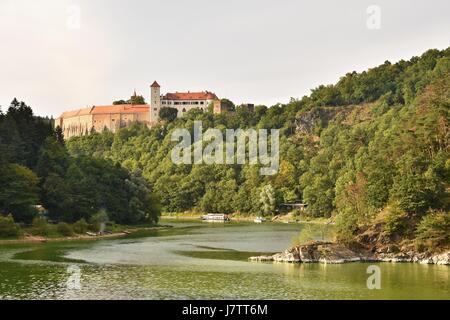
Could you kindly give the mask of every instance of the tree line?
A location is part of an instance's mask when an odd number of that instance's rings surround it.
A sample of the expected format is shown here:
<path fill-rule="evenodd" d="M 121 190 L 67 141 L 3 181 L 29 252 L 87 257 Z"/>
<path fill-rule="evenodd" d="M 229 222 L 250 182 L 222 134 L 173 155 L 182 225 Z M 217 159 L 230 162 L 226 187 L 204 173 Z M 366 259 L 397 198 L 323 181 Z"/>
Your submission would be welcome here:
<path fill-rule="evenodd" d="M 151 129 L 138 125 L 120 130 L 117 134 L 106 132 L 69 139 L 68 152 L 75 157 L 87 156 L 119 163 L 130 172 L 140 170 L 161 201 L 162 210 L 169 212 L 191 211 L 254 214 L 283 212 L 283 203 L 304 202 L 308 204 L 306 215 L 310 217 L 331 217 L 336 221 L 340 239 L 350 241 L 369 225 L 378 219 L 384 222 L 384 233 L 411 239 L 427 232 L 439 234 L 441 241 L 449 243 L 449 182 L 450 178 L 449 143 L 449 88 L 450 48 L 445 50 L 429 50 L 421 56 L 393 64 L 389 62 L 361 73 L 350 72 L 333 85 L 321 86 L 312 90 L 310 95 L 271 107 L 257 106 L 254 112 L 236 106 L 235 112 L 215 115 L 210 111 L 191 110 L 182 118 L 167 117 L 164 123 Z M 171 132 L 177 128 L 192 129 L 195 120 L 202 120 L 204 130 L 212 127 L 222 129 L 253 128 L 280 129 L 280 169 L 277 175 L 264 177 L 258 174 L 259 166 L 241 165 L 174 165 L 169 156 L 174 144 L 171 140 Z M 434 221 L 446 221 L 441 230 L 436 230 Z"/>
<path fill-rule="evenodd" d="M 106 212 L 109 220 L 120 224 L 157 223 L 159 215 L 159 202 L 148 183 L 142 176 L 140 170 L 128 171 L 116 162 L 86 155 L 78 157 L 71 156 L 68 151 L 60 128 L 53 129 L 53 119 L 34 116 L 31 108 L 24 103 L 14 99 L 5 113 L 0 111 L 0 215 L 9 216 L 16 222 L 29 225 L 38 215 L 39 207 L 47 209 L 47 217 L 50 221 L 72 223 L 80 220 L 89 221 L 99 212 Z"/>

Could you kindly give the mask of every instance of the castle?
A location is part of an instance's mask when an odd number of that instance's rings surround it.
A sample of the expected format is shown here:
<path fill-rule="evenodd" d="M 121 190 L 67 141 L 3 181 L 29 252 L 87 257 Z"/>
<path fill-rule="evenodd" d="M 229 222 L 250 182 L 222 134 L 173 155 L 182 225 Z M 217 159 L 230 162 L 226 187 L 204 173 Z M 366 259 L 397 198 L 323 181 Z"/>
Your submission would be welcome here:
<path fill-rule="evenodd" d="M 161 95 L 160 85 L 156 81 L 151 85 L 150 104 L 143 104 L 139 105 L 133 104 L 108 105 L 96 106 L 65 112 L 60 117 L 55 120 L 55 126 L 60 126 L 66 139 L 75 136 L 87 135 L 93 132 L 101 132 L 106 129 L 115 132 L 121 128 L 129 126 L 134 123 L 143 123 L 150 126 L 159 122 L 159 112 L 162 107 L 169 107 L 178 109 L 178 117 L 182 117 L 184 113 L 195 108 L 206 111 L 210 104 L 215 104 L 213 109 L 215 113 L 221 113 L 222 109 L 220 101 L 214 93 L 206 91 L 202 92 L 182 92 L 168 93 Z"/>

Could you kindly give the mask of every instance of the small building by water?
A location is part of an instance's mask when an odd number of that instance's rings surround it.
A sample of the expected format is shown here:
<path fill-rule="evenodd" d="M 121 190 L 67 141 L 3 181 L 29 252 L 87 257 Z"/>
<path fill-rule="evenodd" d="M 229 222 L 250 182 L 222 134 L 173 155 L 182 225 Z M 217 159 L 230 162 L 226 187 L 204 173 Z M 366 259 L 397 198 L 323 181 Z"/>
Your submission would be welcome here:
<path fill-rule="evenodd" d="M 230 221 L 230 218 L 228 214 L 206 214 L 208 215 L 203 215 L 202 218 L 203 221 L 214 222 L 225 222 Z"/>

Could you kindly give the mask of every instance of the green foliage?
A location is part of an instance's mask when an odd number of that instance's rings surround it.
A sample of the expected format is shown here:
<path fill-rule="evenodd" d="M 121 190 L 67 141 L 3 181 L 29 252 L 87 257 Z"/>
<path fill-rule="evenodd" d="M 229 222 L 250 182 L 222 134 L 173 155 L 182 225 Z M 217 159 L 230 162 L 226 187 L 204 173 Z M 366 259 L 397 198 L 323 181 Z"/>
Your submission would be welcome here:
<path fill-rule="evenodd" d="M 434 211 L 429 211 L 422 219 L 418 225 L 416 230 L 417 242 L 425 245 L 431 250 L 433 250 L 440 246 L 448 246 L 450 243 L 450 212 Z"/>
<path fill-rule="evenodd" d="M 127 104 L 138 105 L 142 105 L 146 104 L 145 100 L 143 96 L 134 94 L 134 95 L 130 97 L 130 99 L 126 101 L 124 100 L 118 100 L 113 102 L 113 105 L 122 105 Z"/>
<path fill-rule="evenodd" d="M 33 235 L 44 236 L 49 236 L 51 232 L 51 227 L 49 223 L 44 219 L 40 217 L 37 217 L 33 219 L 32 223 L 32 227 L 31 232 Z"/>
<path fill-rule="evenodd" d="M 222 98 L 221 101 L 221 103 L 227 105 L 227 109 L 231 111 L 235 111 L 236 108 L 234 103 L 230 100 L 226 98 Z"/>
<path fill-rule="evenodd" d="M 159 115 L 160 119 L 170 122 L 174 121 L 177 117 L 178 111 L 176 108 L 166 107 L 162 107 L 159 112 Z"/>
<path fill-rule="evenodd" d="M 261 212 L 262 212 L 267 215 L 271 215 L 275 214 L 276 204 L 275 190 L 274 189 L 271 185 L 266 185 L 261 188 L 260 197 L 261 208 Z"/>
<path fill-rule="evenodd" d="M 72 227 L 68 224 L 63 222 L 59 222 L 61 223 L 58 223 L 56 229 L 58 233 L 65 237 L 69 237 L 74 235 L 74 231 Z"/>
<path fill-rule="evenodd" d="M 353 241 L 359 226 L 358 222 L 359 218 L 356 212 L 352 211 L 349 207 L 343 211 L 339 212 L 336 218 L 336 232 L 338 240 L 345 243 L 349 243 Z"/>
<path fill-rule="evenodd" d="M 15 223 L 13 218 L 12 215 L 4 216 L 0 215 L 0 238 L 15 238 L 19 237 L 22 233 L 20 227 Z"/>
<path fill-rule="evenodd" d="M 214 213 L 233 213 L 235 210 L 233 201 L 236 195 L 237 186 L 236 181 L 231 179 L 222 181 L 216 184 L 210 184 L 207 189 L 205 194 L 202 199 L 199 206 L 203 212 Z"/>
<path fill-rule="evenodd" d="M 156 223 L 160 214 L 159 202 L 146 180 L 142 178 L 139 168 L 122 167 L 111 160 L 98 158 L 99 154 L 84 156 L 75 150 L 71 150 L 73 156 L 69 155 L 63 137 L 61 128 L 52 129 L 52 120 L 34 116 L 30 107 L 14 99 L 6 114 L 0 113 L 0 211 L 12 215 L 16 222 L 31 223 L 36 213 L 36 205 L 43 205 L 48 212 L 50 219 L 57 222 L 73 222 L 83 218 L 88 219 L 103 207 L 110 212 L 110 218 L 118 223 L 132 223 L 149 222 Z M 108 131 L 103 134 L 93 134 L 88 137 L 97 145 L 120 147 L 119 143 L 114 144 L 114 135 Z"/>
<path fill-rule="evenodd" d="M 305 99 L 308 104 L 313 105 L 328 105 L 332 106 L 364 103 L 373 102 L 387 94 L 390 94 L 390 104 L 405 103 L 410 103 L 421 90 L 432 80 L 434 75 L 430 73 L 437 67 L 445 69 L 444 60 L 448 60 L 448 50 L 439 51 L 437 50 L 429 50 L 420 57 L 414 57 L 409 61 L 402 60 L 398 63 L 392 64 L 388 61 L 377 67 L 361 73 L 352 72 L 345 75 L 337 84 L 326 86 L 322 85 L 313 90 L 309 99 Z"/>
<path fill-rule="evenodd" d="M 401 233 L 408 237 L 415 224 L 430 208 L 448 210 L 450 204 L 449 195 L 450 165 L 448 131 L 450 114 L 450 49 L 440 51 L 431 49 L 421 56 L 393 64 L 388 62 L 362 73 L 351 72 L 342 77 L 337 84 L 317 87 L 310 96 L 269 107 L 257 106 L 251 115 L 245 108 L 236 107 L 236 112 L 216 115 L 194 109 L 166 124 L 149 129 L 145 126 L 135 126 L 121 130 L 115 135 L 109 132 L 70 139 L 67 144 L 70 155 L 77 158 L 94 157 L 118 163 L 129 171 L 139 171 L 152 192 L 161 199 L 161 209 L 166 212 L 203 211 L 209 212 L 272 213 L 282 210 L 280 203 L 301 201 L 308 204 L 307 215 L 313 217 L 335 217 L 340 238 L 350 242 L 362 227 L 373 222 L 378 213 L 389 204 L 398 203 L 398 212 L 392 212 L 386 218 L 386 232 Z M 174 165 L 169 155 L 175 143 L 170 140 L 174 129 L 185 128 L 191 132 L 195 120 L 203 121 L 203 129 L 216 128 L 222 130 L 234 128 L 280 129 L 280 170 L 276 176 L 259 176 L 258 166 L 242 165 Z M 69 166 L 68 173 L 74 186 L 80 185 L 67 193 L 84 195 L 74 201 L 74 206 L 80 214 L 77 218 L 90 216 L 101 208 L 106 208 L 116 223 L 123 216 L 135 222 L 135 217 L 145 217 L 140 204 L 128 196 L 128 212 L 123 212 L 123 206 L 108 204 L 122 195 L 103 184 L 120 184 L 120 179 L 110 179 L 115 174 L 108 174 L 108 180 L 94 174 L 95 179 L 82 179 L 88 175 L 83 168 L 89 164 Z M 103 202 L 87 195 L 103 189 L 108 192 L 99 194 L 109 200 Z M 260 191 L 270 185 L 272 189 L 269 193 Z M 130 185 L 127 190 L 138 190 Z"/>
<path fill-rule="evenodd" d="M 396 234 L 400 234 L 400 235 L 404 233 L 407 227 L 407 223 L 408 215 L 396 205 L 390 205 L 386 210 L 388 211 L 384 217 L 385 224 L 384 225 L 384 230 L 387 234 L 391 235 Z"/>
<path fill-rule="evenodd" d="M 433 188 L 429 188 L 429 181 L 422 176 L 417 174 L 415 175 L 403 175 L 395 178 L 391 194 L 393 198 L 398 201 L 399 207 L 407 212 L 418 213 L 423 213 L 430 207 L 434 206 L 433 200 L 435 194 Z"/>
<path fill-rule="evenodd" d="M 72 227 L 73 231 L 78 234 L 85 234 L 88 230 L 89 225 L 88 224 L 84 218 L 82 218 L 73 224 Z"/>
<path fill-rule="evenodd" d="M 109 220 L 108 213 L 107 214 L 106 210 L 102 209 L 91 217 L 90 220 L 90 225 L 92 230 L 97 232 L 106 227 L 106 225 Z"/>
<path fill-rule="evenodd" d="M 33 206 L 37 204 L 38 200 L 38 178 L 34 172 L 27 168 L 18 164 L 8 164 L 0 168 L 0 209 L 2 212 L 11 213 L 16 221 L 31 222 L 36 212 Z"/>

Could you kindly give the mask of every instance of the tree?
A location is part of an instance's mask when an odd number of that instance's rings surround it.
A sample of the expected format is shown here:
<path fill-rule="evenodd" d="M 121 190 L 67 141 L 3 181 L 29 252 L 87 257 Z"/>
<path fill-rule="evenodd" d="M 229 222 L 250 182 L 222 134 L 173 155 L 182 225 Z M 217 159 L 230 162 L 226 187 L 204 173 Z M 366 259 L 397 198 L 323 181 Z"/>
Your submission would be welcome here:
<path fill-rule="evenodd" d="M 128 102 L 129 104 L 138 105 L 142 105 L 146 104 L 144 97 L 140 95 L 133 95 Z"/>
<path fill-rule="evenodd" d="M 159 115 L 160 119 L 170 122 L 174 121 L 177 117 L 178 111 L 176 108 L 166 107 L 162 107 L 159 112 Z"/>
<path fill-rule="evenodd" d="M 113 105 L 123 105 L 127 104 L 138 105 L 142 105 L 146 104 L 144 97 L 135 93 L 127 100 L 118 100 L 113 102 Z"/>
<path fill-rule="evenodd" d="M 55 138 L 56 140 L 59 144 L 64 145 L 64 135 L 61 127 L 58 125 L 55 129 Z"/>
<path fill-rule="evenodd" d="M 395 177 L 393 188 L 391 191 L 391 197 L 398 202 L 399 207 L 406 212 L 415 213 L 423 213 L 430 208 L 434 208 L 436 204 L 434 201 L 434 188 L 433 183 L 422 176 L 418 174 L 409 174 Z"/>
<path fill-rule="evenodd" d="M 5 213 L 12 214 L 15 221 L 25 222 L 30 223 L 36 213 L 34 206 L 38 203 L 38 177 L 33 171 L 23 166 L 16 164 L 10 164 L 0 169 L 0 211 Z"/>
<path fill-rule="evenodd" d="M 418 242 L 427 244 L 430 249 L 434 249 L 439 246 L 444 246 L 450 244 L 450 215 L 448 212 L 430 211 L 424 216 L 417 227 L 416 233 Z"/>
<path fill-rule="evenodd" d="M 19 227 L 14 221 L 13 217 L 11 215 L 5 216 L 0 215 L 0 238 L 15 238 L 21 235 L 21 231 Z"/>
<path fill-rule="evenodd" d="M 276 204 L 275 191 L 273 187 L 269 184 L 262 187 L 260 192 L 260 196 L 261 210 L 264 214 L 268 215 L 272 215 L 275 214 Z"/>

